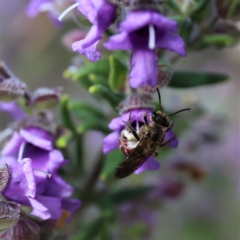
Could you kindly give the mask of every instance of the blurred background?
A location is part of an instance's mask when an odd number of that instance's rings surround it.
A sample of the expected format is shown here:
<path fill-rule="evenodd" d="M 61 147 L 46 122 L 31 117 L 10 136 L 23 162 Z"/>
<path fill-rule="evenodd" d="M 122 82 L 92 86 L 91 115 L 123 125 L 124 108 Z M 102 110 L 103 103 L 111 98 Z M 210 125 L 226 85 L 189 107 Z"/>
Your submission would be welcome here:
<path fill-rule="evenodd" d="M 181 59 L 176 65 L 176 69 L 193 70 L 203 70 L 228 74 L 231 78 L 227 82 L 206 87 L 191 88 L 186 90 L 167 88 L 161 91 L 164 107 L 171 110 L 192 106 L 204 110 L 204 115 L 200 118 L 189 118 L 190 130 L 182 134 L 177 157 L 186 154 L 186 144 L 197 143 L 197 150 L 188 152 L 187 157 L 203 165 L 207 172 L 206 176 L 201 182 L 189 184 L 181 198 L 170 201 L 159 210 L 154 210 L 156 219 L 152 228 L 151 239 L 174 240 L 240 240 L 240 207 L 239 203 L 240 185 L 240 109 L 240 45 L 222 50 L 209 49 L 202 51 L 188 54 L 187 57 Z M 86 100 L 101 108 L 103 107 L 76 83 L 63 78 L 63 71 L 71 64 L 71 59 L 75 54 L 65 47 L 62 43 L 62 36 L 69 30 L 78 28 L 74 21 L 57 27 L 51 22 L 46 14 L 41 14 L 37 17 L 32 19 L 28 18 L 25 12 L 28 1 L 17 1 L 1 0 L 0 5 L 0 56 L 17 77 L 26 83 L 31 90 L 41 86 L 49 87 L 64 86 L 64 92 L 78 99 Z M 159 175 L 164 174 L 164 169 L 150 174 L 144 173 L 144 181 L 148 183 L 157 182 Z M 218 139 L 212 142 L 207 138 L 203 141 L 197 140 L 199 135 L 208 132 Z M 0 123 L 0 130 L 4 128 L 9 120 L 7 115 L 1 112 Z M 120 230 L 115 230 L 117 239 L 128 239 L 122 237 Z M 91 135 L 96 134 L 91 132 L 86 138 L 88 139 Z M 168 158 L 176 158 L 175 155 Z M 136 234 L 133 230 L 132 236 Z"/>

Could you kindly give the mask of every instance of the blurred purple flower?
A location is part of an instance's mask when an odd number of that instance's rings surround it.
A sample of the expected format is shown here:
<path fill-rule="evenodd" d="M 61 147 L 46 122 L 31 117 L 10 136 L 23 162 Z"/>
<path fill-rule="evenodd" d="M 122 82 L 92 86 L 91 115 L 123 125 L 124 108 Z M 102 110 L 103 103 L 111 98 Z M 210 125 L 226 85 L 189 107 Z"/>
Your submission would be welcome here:
<path fill-rule="evenodd" d="M 73 193 L 73 188 L 62 179 L 57 173 L 58 169 L 66 163 L 60 151 L 54 149 L 53 135 L 49 132 L 39 127 L 29 127 L 16 132 L 15 132 L 10 140 L 6 145 L 2 151 L 2 157 L 0 160 L 1 165 L 6 163 L 10 169 L 10 180 L 8 185 L 3 192 L 3 196 L 12 201 L 32 207 L 32 214 L 42 219 L 59 219 L 64 208 L 66 210 L 72 214 L 80 205 L 80 201 L 75 199 L 67 199 Z"/>
<path fill-rule="evenodd" d="M 48 12 L 49 17 L 52 21 L 53 23 L 57 25 L 61 25 L 61 23 L 58 19 L 58 17 L 62 11 L 72 4 L 75 1 L 71 0 L 60 0 L 62 1 L 54 0 L 32 0 L 29 4 L 27 8 L 27 13 L 28 17 L 34 18 L 35 17 L 40 13 L 43 12 Z"/>
<path fill-rule="evenodd" d="M 6 112 L 12 116 L 13 120 L 17 120 L 22 119 L 25 115 L 25 114 L 22 108 L 20 108 L 20 107 L 17 103 L 13 101 L 14 102 L 7 102 L 9 103 L 1 102 L 0 103 L 0 111 L 2 111 Z"/>
<path fill-rule="evenodd" d="M 91 0 L 77 0 L 79 3 L 78 9 L 93 25 L 88 33 L 84 39 L 73 43 L 72 47 L 73 51 L 78 52 L 86 56 L 90 61 L 94 62 L 98 61 L 101 57 L 100 53 L 96 47 L 104 32 L 114 21 L 116 16 L 116 11 L 117 7 L 110 3 L 106 0 L 97 0 L 99 1 Z"/>
<path fill-rule="evenodd" d="M 119 26 L 120 33 L 110 38 L 108 42 L 104 44 L 107 49 L 112 50 L 132 50 L 130 80 L 130 84 L 134 89 L 148 85 L 154 87 L 158 84 L 157 73 L 157 64 L 158 58 L 156 53 L 156 49 L 167 49 L 175 52 L 185 57 L 185 44 L 182 38 L 177 33 L 178 30 L 177 21 L 171 20 L 156 12 L 148 10 L 142 10 L 140 11 L 134 11 L 129 13 L 124 21 L 120 23 L 120 28 Z"/>
<path fill-rule="evenodd" d="M 132 125 L 136 126 L 137 121 L 138 122 L 140 127 L 144 122 L 143 121 L 143 115 L 146 111 L 148 121 L 150 121 L 150 116 L 152 112 L 152 110 L 148 109 L 136 109 L 129 112 L 125 112 L 120 116 L 116 118 L 115 118 L 110 122 L 109 127 L 113 132 L 106 136 L 103 141 L 103 152 L 106 154 L 110 152 L 119 147 L 119 140 L 122 132 L 126 125 L 123 121 L 127 122 L 129 120 L 129 116 L 130 112 L 131 112 L 131 121 Z M 135 174 L 138 174 L 146 170 L 156 170 L 160 168 L 160 164 L 156 161 L 154 157 L 150 156 L 148 159 L 142 166 L 135 171 Z M 175 137 L 175 135 L 172 131 L 168 131 L 165 136 L 164 141 L 166 141 L 174 137 Z M 178 145 L 178 140 L 175 138 L 167 145 L 175 149 Z"/>

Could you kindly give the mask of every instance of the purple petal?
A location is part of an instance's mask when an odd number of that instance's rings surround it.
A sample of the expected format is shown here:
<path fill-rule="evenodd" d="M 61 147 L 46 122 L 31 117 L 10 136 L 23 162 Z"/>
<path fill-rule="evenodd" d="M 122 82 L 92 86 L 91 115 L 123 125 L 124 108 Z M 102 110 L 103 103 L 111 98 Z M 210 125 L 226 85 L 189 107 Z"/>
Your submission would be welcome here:
<path fill-rule="evenodd" d="M 48 210 L 48 213 L 50 213 L 50 219 L 59 219 L 61 216 L 62 212 L 62 208 L 61 201 L 63 201 L 59 198 L 43 196 L 37 196 L 36 195 L 35 200 L 39 202 L 37 203 L 39 204 L 35 205 L 35 208 L 31 214 L 38 216 L 37 215 L 32 213 L 37 211 L 41 214 L 40 212 L 41 208 L 40 204 Z M 37 208 L 38 207 L 40 208 Z"/>
<path fill-rule="evenodd" d="M 143 115 L 145 112 L 147 113 L 148 121 L 150 120 L 150 116 L 152 112 L 150 109 L 137 109 L 125 113 L 121 116 L 113 119 L 112 120 L 109 125 L 109 128 L 112 130 L 117 130 L 121 131 L 125 126 L 126 125 L 123 121 L 127 122 L 128 121 L 130 112 L 131 112 L 131 122 L 137 121 L 142 122 L 143 122 Z"/>
<path fill-rule="evenodd" d="M 9 165 L 10 173 L 11 176 L 10 181 L 7 187 L 3 192 L 3 196 L 10 200 L 14 201 L 21 204 L 28 205 L 29 205 L 28 198 L 29 196 L 34 197 L 35 195 L 36 187 L 32 169 L 31 165 L 31 161 L 30 159 L 26 159 L 20 164 Z"/>
<path fill-rule="evenodd" d="M 150 11 L 131 11 L 127 16 L 126 20 L 122 21 L 120 25 L 120 31 L 132 32 L 141 28 L 148 25 L 153 25 L 158 28 L 163 29 L 165 29 L 171 31 L 177 31 L 177 22 L 166 17 L 156 12 Z"/>
<path fill-rule="evenodd" d="M 133 48 L 133 45 L 130 39 L 128 34 L 126 32 L 122 32 L 122 33 L 115 35 L 109 38 L 108 42 L 103 44 L 109 50 L 129 50 Z"/>
<path fill-rule="evenodd" d="M 54 197 L 58 197 L 62 198 L 64 197 L 68 197 L 71 195 L 72 195 L 74 189 L 73 188 L 73 187 L 68 184 L 59 176 L 55 174 L 49 179 L 48 179 L 46 187 L 44 194 L 45 195 Z"/>
<path fill-rule="evenodd" d="M 81 201 L 77 200 L 79 199 L 74 199 L 68 198 L 70 199 L 62 199 L 62 208 L 68 211 L 69 213 L 70 211 L 70 217 L 67 218 L 67 220 L 70 220 L 71 217 L 74 213 L 81 205 Z"/>
<path fill-rule="evenodd" d="M 94 5 L 91 0 L 77 0 L 77 3 L 78 1 L 80 5 L 79 5 L 78 9 L 93 25 L 96 21 L 97 15 L 97 11 L 94 6 Z"/>
<path fill-rule="evenodd" d="M 49 219 L 51 216 L 50 212 L 46 206 L 45 206 L 36 199 L 32 198 L 29 198 L 30 203 L 32 208 L 32 210 L 31 214 L 40 218 L 44 220 Z M 52 203 L 53 205 L 55 204 L 53 203 Z"/>
<path fill-rule="evenodd" d="M 40 128 L 31 127 L 29 128 L 20 130 L 20 135 L 24 138 L 26 142 L 30 143 L 37 147 L 47 150 L 52 150 L 53 148 L 53 136 L 48 132 L 47 131 Z"/>
<path fill-rule="evenodd" d="M 150 170 L 158 170 L 160 167 L 160 163 L 156 161 L 154 157 L 150 156 L 144 163 L 144 164 L 140 167 L 133 173 L 138 174 L 139 174 L 143 172 L 143 171 Z"/>
<path fill-rule="evenodd" d="M 119 146 L 119 137 L 120 135 L 118 131 L 115 131 L 106 136 L 103 140 L 103 150 L 104 154 L 106 154 L 118 148 Z"/>
<path fill-rule="evenodd" d="M 20 147 L 24 141 L 24 139 L 16 132 L 15 132 L 12 137 L 8 142 L 5 147 L 4 147 L 2 151 L 2 155 L 7 156 L 5 155 L 9 155 L 17 157 L 18 155 L 18 154 Z"/>
<path fill-rule="evenodd" d="M 47 151 L 31 145 L 26 145 L 23 155 L 23 157 L 32 159 L 32 162 L 33 168 L 45 171 L 49 173 L 52 173 L 59 169 L 65 162 L 65 161 L 61 152 L 57 150 Z"/>
<path fill-rule="evenodd" d="M 120 128 L 122 124 L 122 120 L 121 116 L 113 119 L 112 119 L 108 127 L 112 130 L 119 130 L 119 128 Z"/>
<path fill-rule="evenodd" d="M 25 117 L 25 112 L 23 110 L 16 102 L 4 103 L 1 102 L 0 105 L 0 111 L 4 111 L 10 114 L 12 118 L 12 119 L 17 120 L 21 119 Z"/>
<path fill-rule="evenodd" d="M 182 56 L 185 56 L 186 54 L 185 47 L 185 43 L 183 39 L 177 34 L 176 33 L 168 32 L 164 34 L 162 34 L 161 30 L 159 33 L 157 30 L 157 34 L 156 45 L 158 48 L 164 48 L 175 52 Z"/>
<path fill-rule="evenodd" d="M 77 52 L 86 56 L 90 61 L 94 62 L 98 61 L 101 57 L 101 53 L 97 50 L 97 47 L 98 41 L 92 45 L 88 47 L 83 47 L 85 39 L 73 43 L 72 46 L 73 51 Z"/>
<path fill-rule="evenodd" d="M 171 130 L 170 131 L 166 133 L 164 140 L 165 141 L 167 141 L 173 138 L 173 140 L 169 143 L 166 145 L 173 148 L 177 148 L 178 147 L 178 143 L 179 143 L 174 132 Z"/>
<path fill-rule="evenodd" d="M 50 3 L 54 0 L 32 0 L 29 4 L 27 8 L 27 15 L 30 17 L 36 17 L 40 11 L 41 4 L 42 5 L 48 3 Z"/>
<path fill-rule="evenodd" d="M 26 192 L 27 196 L 31 197 L 35 197 L 36 191 L 36 184 L 34 175 L 32 167 L 32 163 L 31 159 L 26 159 L 28 158 L 24 159 L 23 159 L 21 163 L 23 166 L 23 171 L 25 175 L 27 183 L 28 188 Z"/>
<path fill-rule="evenodd" d="M 131 60 L 131 66 L 132 68 L 130 74 L 130 83 L 131 87 L 135 88 L 139 88 L 143 86 L 149 85 L 153 87 L 154 87 L 158 84 L 157 73 L 157 57 L 155 51 L 147 50 L 148 49 L 144 50 L 134 50 Z"/>

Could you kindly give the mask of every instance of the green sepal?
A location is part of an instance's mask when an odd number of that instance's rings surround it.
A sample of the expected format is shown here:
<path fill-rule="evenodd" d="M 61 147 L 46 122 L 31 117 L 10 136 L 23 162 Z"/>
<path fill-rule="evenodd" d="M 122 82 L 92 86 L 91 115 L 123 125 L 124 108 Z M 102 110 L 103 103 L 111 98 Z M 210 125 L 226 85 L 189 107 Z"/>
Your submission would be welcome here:
<path fill-rule="evenodd" d="M 95 85 L 94 85 L 89 88 L 89 92 L 94 95 L 98 96 L 105 100 L 115 109 L 116 107 L 123 98 L 124 97 L 119 94 L 113 93 L 108 87 L 99 84 Z"/>
<path fill-rule="evenodd" d="M 222 74 L 206 72 L 175 72 L 172 78 L 172 79 L 168 85 L 169 87 L 180 88 L 187 88 L 201 86 L 212 84 L 220 83 L 225 81 L 229 78 L 228 77 L 226 74 Z"/>
<path fill-rule="evenodd" d="M 103 180 L 105 180 L 110 177 L 113 177 L 113 174 L 116 167 L 120 162 L 124 160 L 124 157 L 120 149 L 117 149 L 111 152 L 106 156 L 104 166 L 102 171 L 100 175 L 100 179 Z"/>
<path fill-rule="evenodd" d="M 105 119 L 106 118 L 103 112 L 97 108 L 92 105 L 89 104 L 84 102 L 74 100 L 70 100 L 69 105 L 69 109 L 73 115 L 74 115 L 80 118 L 81 119 L 88 119 L 92 117 L 93 118 Z"/>
<path fill-rule="evenodd" d="M 69 101 L 69 96 L 65 94 L 66 95 L 62 95 L 60 102 L 60 119 L 63 126 L 68 129 L 73 133 L 77 132 L 76 131 L 74 123 L 71 117 L 71 113 L 70 113 L 68 105 Z"/>
<path fill-rule="evenodd" d="M 77 133 L 80 134 L 81 134 L 87 131 L 92 130 L 100 131 L 106 134 L 108 134 L 110 131 L 108 127 L 108 126 L 107 122 L 101 121 L 101 119 L 92 119 L 94 120 L 89 120 L 86 122 L 81 123 L 81 124 L 77 129 Z"/>
<path fill-rule="evenodd" d="M 119 91 L 123 89 L 127 77 L 128 69 L 126 65 L 123 62 L 113 55 L 112 54 L 109 58 L 110 69 L 109 78 L 109 85 L 111 89 L 115 91 Z"/>

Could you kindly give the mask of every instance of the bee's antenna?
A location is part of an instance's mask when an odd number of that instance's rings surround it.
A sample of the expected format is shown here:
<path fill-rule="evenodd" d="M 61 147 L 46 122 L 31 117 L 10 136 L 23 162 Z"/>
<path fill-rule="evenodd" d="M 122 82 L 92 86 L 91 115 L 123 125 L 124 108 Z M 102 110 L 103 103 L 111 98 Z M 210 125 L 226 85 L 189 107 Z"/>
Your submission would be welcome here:
<path fill-rule="evenodd" d="M 174 115 L 180 112 L 191 110 L 191 108 L 185 108 L 187 109 L 183 109 L 171 114 L 165 115 L 167 116 Z"/>
<path fill-rule="evenodd" d="M 159 100 L 160 109 L 162 113 L 163 111 L 162 110 L 161 101 L 161 97 L 159 89 L 157 87 L 157 91 Z"/>

